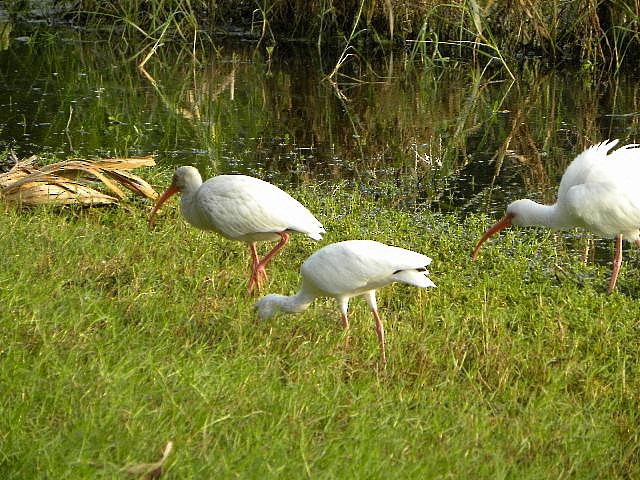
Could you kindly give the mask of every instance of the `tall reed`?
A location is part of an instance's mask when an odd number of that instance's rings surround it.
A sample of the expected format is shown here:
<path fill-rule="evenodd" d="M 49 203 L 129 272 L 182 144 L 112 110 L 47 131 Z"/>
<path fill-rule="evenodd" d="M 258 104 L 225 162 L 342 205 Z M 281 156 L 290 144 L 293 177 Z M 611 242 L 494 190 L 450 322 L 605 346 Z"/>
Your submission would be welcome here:
<path fill-rule="evenodd" d="M 96 0 L 79 0 L 75 18 L 83 22 L 113 29 L 113 33 L 122 36 L 128 32 L 141 36 L 152 45 L 172 40 L 195 47 L 199 34 L 240 34 L 260 41 L 269 40 L 265 46 L 271 49 L 277 44 L 299 41 L 315 44 L 320 54 L 331 52 L 333 62 L 327 73 L 336 73 L 344 63 L 346 55 L 370 56 L 372 51 L 388 52 L 390 45 L 407 48 L 426 61 L 454 56 L 475 59 L 481 63 L 498 63 L 511 75 L 512 66 L 531 56 L 540 57 L 553 64 L 569 62 L 587 67 L 598 66 L 618 69 L 635 63 L 640 55 L 640 4 L 623 0 L 604 2 L 596 0 L 515 0 L 511 2 L 499 2 L 491 0 L 418 0 L 414 2 L 365 0 L 258 0 L 240 3 L 228 0 L 153 0 L 146 2 L 119 0 L 100 2 Z"/>

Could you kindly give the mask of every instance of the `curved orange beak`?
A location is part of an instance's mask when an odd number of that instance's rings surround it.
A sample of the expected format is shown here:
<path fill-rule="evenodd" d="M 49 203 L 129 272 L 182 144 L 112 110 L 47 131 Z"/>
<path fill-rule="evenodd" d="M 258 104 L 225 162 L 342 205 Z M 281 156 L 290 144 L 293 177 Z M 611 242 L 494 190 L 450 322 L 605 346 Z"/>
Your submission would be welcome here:
<path fill-rule="evenodd" d="M 505 228 L 510 227 L 512 223 L 513 215 L 507 214 L 494 225 L 485 232 L 480 239 L 477 244 L 472 254 L 472 260 L 476 260 L 480 249 L 483 243 L 493 235 L 497 233 Z"/>
<path fill-rule="evenodd" d="M 179 191 L 177 187 L 172 184 L 158 199 L 155 204 L 151 212 L 148 223 L 150 228 L 153 227 L 156 213 L 162 204 L 166 202 L 171 196 L 175 194 Z"/>

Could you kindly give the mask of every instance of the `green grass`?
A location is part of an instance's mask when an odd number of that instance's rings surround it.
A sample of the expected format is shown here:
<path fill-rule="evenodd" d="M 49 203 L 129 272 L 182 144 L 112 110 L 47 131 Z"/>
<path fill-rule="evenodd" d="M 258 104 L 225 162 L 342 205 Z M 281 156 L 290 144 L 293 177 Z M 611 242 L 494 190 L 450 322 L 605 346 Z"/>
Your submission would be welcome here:
<path fill-rule="evenodd" d="M 122 478 L 124 465 L 157 460 L 167 440 L 176 444 L 167 464 L 166 478 L 637 478 L 638 474 L 638 394 L 639 298 L 638 254 L 626 251 L 618 292 L 606 297 L 609 266 L 581 262 L 562 238 L 534 229 L 509 231 L 485 246 L 477 263 L 469 261 L 470 250 L 490 219 L 397 210 L 389 200 L 379 204 L 341 184 L 329 193 L 327 186 L 302 185 L 291 192 L 320 216 L 329 232 L 323 244 L 350 238 L 373 238 L 432 255 L 432 278 L 439 287 L 424 291 L 398 284 L 379 291 L 379 306 L 387 330 L 388 366 L 384 372 L 377 367 L 378 347 L 371 317 L 363 301 L 352 301 L 352 327 L 348 344 L 333 300 L 318 300 L 303 314 L 258 321 L 252 299 L 245 296 L 249 257 L 246 246 L 186 226 L 172 201 L 152 232 L 146 227 L 148 208 L 68 210 L 41 209 L 21 211 L 6 206 L 0 217 L 0 403 L 0 478 Z M 319 246 L 298 236 L 271 265 L 270 292 L 288 293 L 297 289 L 299 264 Z"/>

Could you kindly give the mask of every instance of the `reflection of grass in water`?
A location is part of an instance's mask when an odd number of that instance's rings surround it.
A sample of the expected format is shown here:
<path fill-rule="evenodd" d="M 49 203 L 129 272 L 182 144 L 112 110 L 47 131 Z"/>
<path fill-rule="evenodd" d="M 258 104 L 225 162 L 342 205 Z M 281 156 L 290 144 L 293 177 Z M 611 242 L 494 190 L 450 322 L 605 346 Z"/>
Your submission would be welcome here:
<path fill-rule="evenodd" d="M 586 264 L 559 249 L 553 237 L 531 229 L 511 230 L 486 246 L 478 263 L 469 262 L 469 252 L 488 221 L 485 217 L 403 212 L 338 185 L 331 189 L 310 184 L 290 191 L 322 219 L 329 233 L 322 244 L 349 238 L 374 238 L 432 255 L 431 275 L 438 287 L 426 292 L 398 285 L 380 290 L 379 304 L 386 327 L 389 363 L 385 372 L 376 371 L 378 349 L 372 320 L 363 302 L 352 301 L 352 327 L 348 344 L 332 300 L 319 300 L 303 314 L 258 321 L 245 290 L 249 259 L 244 246 L 188 227 L 179 219 L 175 201 L 151 232 L 147 229 L 145 210 L 7 211 L 0 219 L 0 250 L 5 261 L 0 273 L 1 359 L 3 457 L 0 468 L 5 478 L 74 478 L 117 477 L 124 465 L 154 461 L 170 439 L 175 449 L 167 461 L 168 475 L 177 478 L 213 478 L 223 476 L 374 478 L 391 469 L 398 478 L 494 478 L 496 473 L 515 478 L 560 477 L 569 470 L 577 477 L 634 478 L 640 473 L 628 450 L 634 448 L 639 382 L 637 367 L 639 276 L 631 274 L 631 260 L 625 264 L 619 283 L 625 294 L 604 295 L 609 268 Z M 272 265 L 268 290 L 288 294 L 298 286 L 298 266 L 318 245 L 297 236 Z"/>
<path fill-rule="evenodd" d="M 407 68 L 402 66 L 407 58 L 396 58 L 396 65 L 370 63 L 370 70 L 344 70 L 351 76 L 359 75 L 364 81 L 340 85 L 340 94 L 322 79 L 322 69 L 299 51 L 290 51 L 285 59 L 275 55 L 267 65 L 248 50 L 237 50 L 235 55 L 200 57 L 200 64 L 185 50 L 164 48 L 146 66 L 146 77 L 118 51 L 93 45 L 51 42 L 12 49 L 7 59 L 27 79 L 35 78 L 39 89 L 25 89 L 24 108 L 18 102 L 8 108 L 5 135 L 18 139 L 26 130 L 39 153 L 44 145 L 63 145 L 70 153 L 127 156 L 158 152 L 160 163 L 195 163 L 206 176 L 227 171 L 250 173 L 269 178 L 289 176 L 294 183 L 306 175 L 349 179 L 384 194 L 385 184 L 393 185 L 400 175 L 403 192 L 417 204 L 436 205 L 444 210 L 490 211 L 512 199 L 508 192 L 544 193 L 543 201 L 553 199 L 558 179 L 571 158 L 589 144 L 607 138 L 634 138 L 640 116 L 623 114 L 639 111 L 637 87 L 624 77 L 605 77 L 584 83 L 570 73 L 546 73 L 539 64 L 529 63 L 516 83 L 504 79 L 499 70 L 459 68 Z M 371 71 L 389 71 L 388 78 L 373 79 Z M 18 152 L 24 157 L 34 152 Z"/>

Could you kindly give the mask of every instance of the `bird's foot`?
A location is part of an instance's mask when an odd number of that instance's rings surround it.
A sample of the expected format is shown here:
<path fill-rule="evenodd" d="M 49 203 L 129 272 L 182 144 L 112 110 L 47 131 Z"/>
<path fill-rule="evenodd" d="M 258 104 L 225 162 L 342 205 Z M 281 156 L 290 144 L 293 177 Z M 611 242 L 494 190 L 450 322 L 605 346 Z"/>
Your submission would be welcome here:
<path fill-rule="evenodd" d="M 269 279 L 268 278 L 265 268 L 258 265 L 253 269 L 248 285 L 248 294 L 253 294 L 257 286 L 257 290 L 260 291 L 265 281 Z"/>

